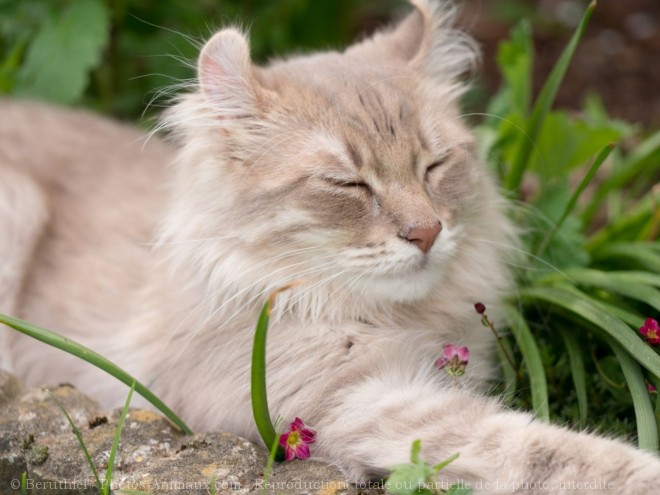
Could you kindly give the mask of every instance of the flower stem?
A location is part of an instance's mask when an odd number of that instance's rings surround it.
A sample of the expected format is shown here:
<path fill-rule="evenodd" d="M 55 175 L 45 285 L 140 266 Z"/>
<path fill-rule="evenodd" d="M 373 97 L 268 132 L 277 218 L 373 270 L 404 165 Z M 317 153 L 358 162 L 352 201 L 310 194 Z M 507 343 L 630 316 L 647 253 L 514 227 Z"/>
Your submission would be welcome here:
<path fill-rule="evenodd" d="M 492 322 L 484 312 L 481 318 L 483 325 L 489 327 L 493 333 L 503 353 L 511 367 L 514 372 L 519 376 L 519 371 L 516 367 L 514 362 L 512 358 L 504 345 L 502 338 Z"/>

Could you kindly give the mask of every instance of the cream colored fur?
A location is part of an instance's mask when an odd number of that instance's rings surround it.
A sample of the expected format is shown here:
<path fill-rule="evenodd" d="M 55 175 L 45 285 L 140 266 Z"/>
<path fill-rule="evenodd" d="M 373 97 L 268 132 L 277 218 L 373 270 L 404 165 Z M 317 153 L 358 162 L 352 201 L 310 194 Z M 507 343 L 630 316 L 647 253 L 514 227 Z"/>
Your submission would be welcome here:
<path fill-rule="evenodd" d="M 298 415 L 319 431 L 313 455 L 339 465 L 354 482 L 384 475 L 389 466 L 406 461 L 412 440 L 422 438 L 425 458 L 437 462 L 458 451 L 462 456 L 445 471 L 450 478 L 503 484 L 486 493 L 513 491 L 515 483 L 548 482 L 553 494 L 577 492 L 562 488 L 560 482 L 606 480 L 618 494 L 652 494 L 657 486 L 658 458 L 621 443 L 535 421 L 528 414 L 509 411 L 480 394 L 495 376 L 492 337 L 481 325 L 471 305 L 481 300 L 497 318 L 499 298 L 511 287 L 505 258 L 516 238 L 493 180 L 476 158 L 474 139 L 461 121 L 456 102 L 463 89 L 459 79 L 475 58 L 468 38 L 450 28 L 451 10 L 435 1 L 414 0 L 415 10 L 397 26 L 340 52 L 326 52 L 253 66 L 244 34 L 232 28 L 221 31 L 206 44 L 199 58 L 199 87 L 184 96 L 167 112 L 160 126 L 173 135 L 173 145 L 88 113 L 8 101 L 0 102 L 0 310 L 51 328 L 103 353 L 145 382 L 197 430 L 228 430 L 259 441 L 251 416 L 249 393 L 250 354 L 254 327 L 262 302 L 272 290 L 299 278 L 306 283 L 279 296 L 268 341 L 268 385 L 271 410 L 288 421 Z M 0 361 L 33 384 L 72 382 L 112 406 L 124 400 L 126 388 L 82 362 L 4 329 Z M 458 387 L 432 368 L 444 342 L 470 346 L 471 362 Z M 430 227 L 439 220 L 444 228 L 427 255 L 404 238 L 411 227 Z"/>

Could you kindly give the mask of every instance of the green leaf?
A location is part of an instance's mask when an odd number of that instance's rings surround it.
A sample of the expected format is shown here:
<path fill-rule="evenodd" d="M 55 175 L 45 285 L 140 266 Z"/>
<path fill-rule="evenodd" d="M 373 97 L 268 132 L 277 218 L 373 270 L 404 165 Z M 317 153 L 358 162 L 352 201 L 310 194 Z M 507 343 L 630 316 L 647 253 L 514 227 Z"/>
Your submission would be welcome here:
<path fill-rule="evenodd" d="M 434 466 L 433 469 L 436 474 L 450 464 L 456 460 L 461 455 L 458 453 L 456 453 L 451 456 L 445 460 Z"/>
<path fill-rule="evenodd" d="M 549 229 L 541 228 L 534 232 L 531 237 L 532 246 L 539 246 L 533 251 L 538 251 L 544 254 L 543 258 L 533 258 L 539 274 L 547 273 L 547 266 L 544 262 L 548 263 L 563 270 L 568 267 L 580 266 L 587 266 L 590 261 L 590 255 L 584 246 L 586 242 L 581 222 L 578 218 L 570 214 L 565 217 L 560 224 L 558 223 L 570 202 L 570 190 L 563 184 L 550 184 L 545 186 L 534 204 L 537 210 L 543 213 L 550 224 L 556 226 Z M 548 239 L 545 248 L 543 245 L 544 239 Z M 543 247 L 541 252 L 539 247 Z"/>
<path fill-rule="evenodd" d="M 432 468 L 426 461 L 420 459 L 419 455 L 421 451 L 421 440 L 418 439 L 412 442 L 411 448 L 410 463 L 396 465 L 390 468 L 391 472 L 386 481 L 386 492 L 396 495 L 429 494 L 435 493 L 425 487 L 433 479 L 431 478 L 437 471 Z M 444 466 L 453 461 L 457 456 L 449 459 Z M 441 462 L 439 470 L 443 467 Z"/>
<path fill-rule="evenodd" d="M 614 293 L 629 297 L 651 306 L 660 312 L 660 291 L 646 282 L 658 283 L 660 276 L 652 273 L 641 272 L 613 271 L 602 271 L 598 270 L 577 268 L 578 269 L 568 269 L 564 272 L 567 277 L 580 285 L 591 286 L 602 288 Z"/>
<path fill-rule="evenodd" d="M 618 242 L 616 243 L 606 244 L 591 253 L 594 261 L 604 265 L 609 266 L 618 261 L 626 264 L 631 263 L 636 267 L 643 268 L 655 273 L 660 273 L 660 253 L 654 243 L 646 242 Z"/>
<path fill-rule="evenodd" d="M 100 63 L 103 49 L 108 39 L 110 24 L 110 14 L 102 0 L 76 0 L 67 8 L 45 22 L 28 48 L 24 63 L 18 75 L 18 82 L 15 87 L 15 95 L 37 97 L 61 104 L 69 104 L 80 100 L 88 84 L 90 71 Z"/>
<path fill-rule="evenodd" d="M 528 169 L 538 171 L 543 183 L 554 177 L 565 177 L 575 167 L 581 165 L 609 144 L 618 140 L 621 136 L 617 130 L 611 127 L 595 127 L 586 122 L 573 119 L 564 112 L 550 112 L 546 117 L 545 121 L 536 141 L 536 146 L 531 153 Z M 609 151 L 603 160 L 609 155 Z"/>
<path fill-rule="evenodd" d="M 493 100 L 488 112 L 499 116 L 513 112 L 526 116 L 529 112 L 532 90 L 533 46 L 531 32 L 531 25 L 528 19 L 522 19 L 511 32 L 510 39 L 500 43 L 497 54 L 497 63 L 503 78 L 504 84 L 498 95 Z"/>
<path fill-rule="evenodd" d="M 24 334 L 75 356 L 90 363 L 126 384 L 130 386 L 135 382 L 135 391 L 153 405 L 186 434 L 192 434 L 192 432 L 182 420 L 151 391 L 122 369 L 104 357 L 84 346 L 68 338 L 63 337 L 49 330 L 0 313 L 0 322 Z"/>
<path fill-rule="evenodd" d="M 636 126 L 620 120 L 611 118 L 608 114 L 605 106 L 600 95 L 594 91 L 588 93 L 585 99 L 583 111 L 587 122 L 595 126 L 604 127 L 609 127 L 616 130 L 622 137 L 628 137 L 636 131 Z"/>
<path fill-rule="evenodd" d="M 391 467 L 391 473 L 386 482 L 386 492 L 395 495 L 407 495 L 418 494 L 425 486 L 430 478 L 434 473 L 433 469 L 424 462 L 412 462 L 405 464 L 401 464 Z"/>
<path fill-rule="evenodd" d="M 99 491 L 101 494 L 103 487 L 98 475 L 97 471 L 91 456 L 83 440 L 81 432 L 76 426 L 69 414 L 57 397 L 48 390 L 47 391 L 50 397 L 56 404 L 64 414 L 71 427 L 73 432 L 76 437 L 94 477 Z"/>
<path fill-rule="evenodd" d="M 524 360 L 525 366 L 529 375 L 533 409 L 536 416 L 540 419 L 549 420 L 549 405 L 546 375 L 538 346 L 526 322 L 521 314 L 512 306 L 505 306 L 505 315 L 510 329 L 517 343 Z"/>
<path fill-rule="evenodd" d="M 472 489 L 465 486 L 455 485 L 457 486 L 452 486 L 446 493 L 446 495 L 470 495 L 473 493 Z"/>
<path fill-rule="evenodd" d="M 639 448 L 654 452 L 658 451 L 659 444 L 658 440 L 658 430 L 654 410 L 648 392 L 643 374 L 641 368 L 635 360 L 619 345 L 610 339 L 608 339 L 610 344 L 616 355 L 624 375 L 634 405 L 638 436 L 638 442 Z"/>
<path fill-rule="evenodd" d="M 411 453 L 410 457 L 412 463 L 416 463 L 420 462 L 419 456 L 421 452 L 421 439 L 416 439 L 412 444 L 411 449 Z"/>
<path fill-rule="evenodd" d="M 511 366 L 507 357 L 507 356 L 513 356 L 514 354 L 508 338 L 502 336 L 500 341 L 504 349 L 498 346 L 497 351 L 498 357 L 504 378 L 504 390 L 502 393 L 502 399 L 505 405 L 511 405 L 516 396 L 516 392 L 518 379 L 518 373 Z"/>
<path fill-rule="evenodd" d="M 636 335 L 634 331 L 608 310 L 606 305 L 601 304 L 580 291 L 570 286 L 559 286 L 555 287 L 532 287 L 520 289 L 518 293 L 523 300 L 534 301 L 543 301 L 559 307 L 591 323 L 611 337 L 629 353 L 643 366 L 656 375 L 660 375 L 660 357 Z"/>
<path fill-rule="evenodd" d="M 591 181 L 600 167 L 608 157 L 614 147 L 612 143 L 603 148 L 595 159 L 591 166 L 579 185 L 574 192 L 569 201 L 566 202 L 563 212 L 555 224 L 550 230 L 540 245 L 535 256 L 541 256 L 549 244 L 555 234 L 562 226 L 564 222 L 572 212 L 581 194 Z"/>
<path fill-rule="evenodd" d="M 611 223 L 606 224 L 595 233 L 590 236 L 587 243 L 587 250 L 594 251 L 608 244 L 616 242 L 644 241 L 649 239 L 655 223 L 654 214 L 656 215 L 657 205 L 660 201 L 660 193 L 656 198 L 652 190 L 650 193 L 636 203 L 632 208 L 628 210 L 619 218 L 614 219 Z"/>
<path fill-rule="evenodd" d="M 272 468 L 278 454 L 279 446 L 280 435 L 276 435 L 276 437 L 270 449 L 267 463 L 266 468 L 264 472 L 263 479 L 262 495 L 267 492 L 268 482 L 270 478 L 272 472 Z"/>
<path fill-rule="evenodd" d="M 537 99 L 530 118 L 526 127 L 526 135 L 520 137 L 516 155 L 510 171 L 506 178 L 505 186 L 511 191 L 518 191 L 525 170 L 530 164 L 530 157 L 535 143 L 541 131 L 546 117 L 549 112 L 574 53 L 585 31 L 596 4 L 593 0 L 582 17 L 580 24 L 552 70 Z"/>
<path fill-rule="evenodd" d="M 134 390 L 137 382 L 133 381 L 123 409 L 122 410 L 115 433 L 108 461 L 105 478 L 103 484 L 103 495 L 110 495 L 114 465 L 114 462 L 119 445 L 121 434 L 125 421 Z"/>
<path fill-rule="evenodd" d="M 611 191 L 622 188 L 643 172 L 657 174 L 660 169 L 660 130 L 636 147 L 632 153 L 623 160 L 614 173 L 599 186 L 590 202 L 582 214 L 582 218 L 585 225 L 590 224 L 594 216 L 598 211 L 601 204 Z"/>
<path fill-rule="evenodd" d="M 568 330 L 564 328 L 560 328 L 560 333 L 567 349 L 573 382 L 575 388 L 578 405 L 579 415 L 579 424 L 580 428 L 585 428 L 587 423 L 588 407 L 586 377 L 585 366 L 583 356 L 583 352 L 575 336 Z"/>
<path fill-rule="evenodd" d="M 258 430 L 265 444 L 269 450 L 274 447 L 276 440 L 278 436 L 272 422 L 268 406 L 266 380 L 266 340 L 270 314 L 271 303 L 268 299 L 264 304 L 259 317 L 255 333 L 252 356 L 251 373 L 251 396 L 253 415 Z M 277 445 L 277 460 L 284 460 L 284 455 L 283 449 Z"/>

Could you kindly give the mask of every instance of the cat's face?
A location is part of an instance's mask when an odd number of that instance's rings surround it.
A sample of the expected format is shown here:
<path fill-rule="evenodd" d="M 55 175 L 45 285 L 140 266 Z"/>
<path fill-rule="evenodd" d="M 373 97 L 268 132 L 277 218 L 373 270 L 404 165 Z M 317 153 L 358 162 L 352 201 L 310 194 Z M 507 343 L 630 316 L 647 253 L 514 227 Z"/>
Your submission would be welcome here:
<path fill-rule="evenodd" d="M 205 106 L 208 113 L 203 135 L 209 166 L 216 168 L 208 180 L 218 180 L 218 194 L 223 196 L 221 235 L 229 233 L 234 245 L 251 264 L 273 259 L 267 268 L 282 284 L 299 277 L 320 284 L 333 282 L 336 286 L 388 300 L 409 300 L 423 297 L 438 281 L 444 266 L 459 247 L 464 228 L 466 206 L 479 194 L 480 167 L 476 161 L 474 139 L 461 123 L 455 106 L 456 88 L 452 76 L 440 77 L 424 66 L 432 52 L 434 30 L 429 12 L 418 11 L 395 30 L 351 48 L 344 54 L 330 53 L 292 59 L 259 69 L 251 66 L 246 39 L 234 29 L 220 32 L 206 45 L 200 57 L 200 92 L 197 104 Z"/>

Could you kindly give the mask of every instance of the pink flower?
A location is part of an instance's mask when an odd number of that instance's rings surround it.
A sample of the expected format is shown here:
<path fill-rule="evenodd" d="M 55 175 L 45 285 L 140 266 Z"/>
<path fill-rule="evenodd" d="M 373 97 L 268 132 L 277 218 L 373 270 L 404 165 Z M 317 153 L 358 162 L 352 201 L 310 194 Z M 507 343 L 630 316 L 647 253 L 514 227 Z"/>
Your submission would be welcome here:
<path fill-rule="evenodd" d="M 657 392 L 656 387 L 650 383 L 647 383 L 647 388 L 650 393 L 652 393 Z"/>
<path fill-rule="evenodd" d="M 464 374 L 469 358 L 469 349 L 464 346 L 460 347 L 452 344 L 445 344 L 443 347 L 443 352 L 441 357 L 436 360 L 435 365 L 438 369 L 444 369 L 447 374 L 451 376 L 460 376 Z"/>
<path fill-rule="evenodd" d="M 290 428 L 289 432 L 282 434 L 279 441 L 280 445 L 285 448 L 285 460 L 290 461 L 295 458 L 306 459 L 310 457 L 310 450 L 308 445 L 315 442 L 315 431 L 306 427 L 304 423 L 300 418 L 296 417 L 294 421 L 290 424 Z"/>
<path fill-rule="evenodd" d="M 655 345 L 660 344 L 660 328 L 658 323 L 655 319 L 651 318 L 647 318 L 645 321 L 643 326 L 639 328 L 640 333 L 645 336 L 647 344 Z"/>

